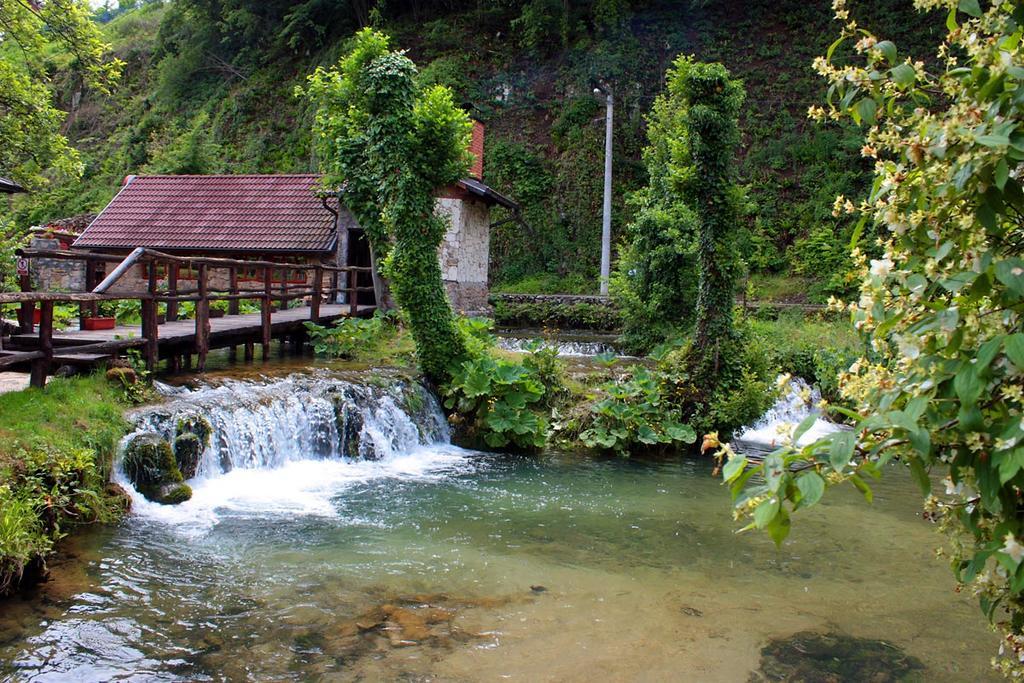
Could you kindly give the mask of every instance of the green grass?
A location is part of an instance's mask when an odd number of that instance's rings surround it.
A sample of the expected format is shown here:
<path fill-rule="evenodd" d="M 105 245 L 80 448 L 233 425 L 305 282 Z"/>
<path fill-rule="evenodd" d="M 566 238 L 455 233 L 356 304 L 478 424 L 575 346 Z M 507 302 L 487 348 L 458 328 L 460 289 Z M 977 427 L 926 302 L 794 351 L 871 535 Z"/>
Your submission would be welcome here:
<path fill-rule="evenodd" d="M 56 542 L 73 526 L 95 522 L 113 521 L 124 508 L 122 500 L 106 490 L 115 449 L 129 426 L 124 418 L 120 392 L 100 374 L 86 377 L 52 380 L 45 389 L 29 389 L 0 395 L 0 597 L 16 588 L 26 573 L 37 576 Z"/>

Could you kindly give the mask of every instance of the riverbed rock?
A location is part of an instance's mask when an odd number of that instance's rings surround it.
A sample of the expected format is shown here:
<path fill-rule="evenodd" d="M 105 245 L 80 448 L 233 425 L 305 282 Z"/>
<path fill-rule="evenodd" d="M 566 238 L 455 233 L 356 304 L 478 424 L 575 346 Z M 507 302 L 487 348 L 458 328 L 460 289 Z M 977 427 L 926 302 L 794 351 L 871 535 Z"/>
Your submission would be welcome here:
<path fill-rule="evenodd" d="M 201 415 L 188 415 L 178 419 L 176 433 L 179 435 L 190 433 L 196 435 L 204 449 L 209 446 L 213 429 L 212 425 L 208 419 Z"/>
<path fill-rule="evenodd" d="M 173 449 L 177 466 L 186 480 L 195 477 L 204 449 L 203 443 L 198 435 L 192 432 L 185 432 L 175 437 Z"/>
<path fill-rule="evenodd" d="M 772 641 L 763 649 L 759 676 L 752 676 L 751 681 L 803 681 L 809 683 L 885 683 L 905 680 L 908 675 L 925 669 L 922 662 L 891 643 L 834 633 L 799 632 L 789 637 Z"/>
<path fill-rule="evenodd" d="M 174 505 L 179 504 L 191 499 L 192 495 L 192 491 L 191 487 L 183 483 L 173 483 L 169 484 L 165 484 L 152 491 L 150 495 L 145 494 L 149 499 L 164 505 Z"/>
<path fill-rule="evenodd" d="M 180 487 L 184 479 L 178 465 L 172 448 L 169 442 L 158 434 L 152 433 L 144 433 L 133 437 L 126 446 L 122 462 L 122 467 L 125 474 L 139 492 L 152 501 L 170 504 L 180 503 L 191 498 L 191 490 L 188 486 Z"/>

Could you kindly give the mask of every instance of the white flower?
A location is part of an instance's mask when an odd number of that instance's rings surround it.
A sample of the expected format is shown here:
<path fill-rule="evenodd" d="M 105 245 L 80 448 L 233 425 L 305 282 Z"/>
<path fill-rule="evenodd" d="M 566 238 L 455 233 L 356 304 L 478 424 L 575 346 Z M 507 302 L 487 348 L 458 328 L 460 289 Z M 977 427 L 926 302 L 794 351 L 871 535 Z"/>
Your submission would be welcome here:
<path fill-rule="evenodd" d="M 1017 542 L 1013 534 L 1009 533 L 1004 538 L 1004 544 L 1002 551 L 1011 557 L 1015 564 L 1019 564 L 1024 558 L 1024 546 Z"/>
<path fill-rule="evenodd" d="M 884 280 L 890 273 L 894 264 L 892 260 L 888 258 L 882 259 L 874 259 L 870 261 L 870 270 L 871 274 Z"/>

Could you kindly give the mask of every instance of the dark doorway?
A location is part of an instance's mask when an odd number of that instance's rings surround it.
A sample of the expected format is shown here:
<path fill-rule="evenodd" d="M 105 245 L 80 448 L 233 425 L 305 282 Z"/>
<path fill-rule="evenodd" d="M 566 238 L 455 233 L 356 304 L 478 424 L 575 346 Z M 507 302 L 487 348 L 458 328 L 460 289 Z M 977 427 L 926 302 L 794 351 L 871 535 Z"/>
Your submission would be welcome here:
<path fill-rule="evenodd" d="M 352 266 L 370 268 L 372 263 L 369 241 L 363 229 L 359 228 L 349 228 L 347 263 Z M 368 290 L 359 292 L 357 296 L 357 304 L 362 305 L 375 305 L 375 296 L 373 291 Z M 361 288 L 374 286 L 371 272 L 360 272 L 357 276 L 357 286 Z"/>

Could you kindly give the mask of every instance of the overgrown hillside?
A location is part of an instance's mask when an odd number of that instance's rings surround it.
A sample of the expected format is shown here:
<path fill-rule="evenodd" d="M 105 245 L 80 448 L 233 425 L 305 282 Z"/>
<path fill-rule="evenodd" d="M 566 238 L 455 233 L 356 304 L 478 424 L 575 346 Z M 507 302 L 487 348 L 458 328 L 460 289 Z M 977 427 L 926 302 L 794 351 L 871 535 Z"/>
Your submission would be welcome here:
<path fill-rule="evenodd" d="M 526 227 L 510 221 L 494 230 L 492 277 L 497 286 L 584 292 L 597 288 L 603 158 L 603 103 L 591 93 L 597 80 L 609 84 L 616 95 L 614 233 L 622 238 L 630 218 L 629 193 L 646 182 L 639 154 L 645 142 L 644 116 L 661 87 L 666 67 L 679 52 L 722 62 L 747 85 L 740 173 L 749 193 L 743 251 L 750 269 L 762 277 L 777 273 L 809 280 L 798 294 L 822 295 L 843 288 L 848 223 L 831 215 L 835 194 L 861 192 L 870 167 L 860 156 L 858 138 L 838 127 L 824 129 L 806 120 L 807 107 L 820 101 L 825 90 L 811 69 L 812 58 L 825 52 L 837 31 L 828 2 L 724 0 L 708 3 L 609 0 L 575 3 L 540 0 L 491 3 L 389 2 L 384 12 L 365 2 L 338 3 L 237 0 L 176 0 L 171 3 L 152 2 L 115 17 L 103 27 L 116 53 L 126 64 L 120 87 L 113 97 L 100 98 L 55 75 L 62 106 L 70 111 L 67 133 L 86 159 L 87 171 L 80 181 L 55 180 L 48 190 L 15 201 L 14 217 L 19 227 L 101 208 L 128 173 L 296 172 L 316 169 L 310 143 L 310 107 L 293 91 L 316 66 L 334 63 L 352 32 L 365 21 L 375 21 L 422 66 L 422 78 L 450 85 L 476 116 L 488 124 L 486 180 L 523 203 Z M 908 0 L 869 0 L 853 6 L 862 23 L 926 60 L 914 46 L 936 42 Z"/>

